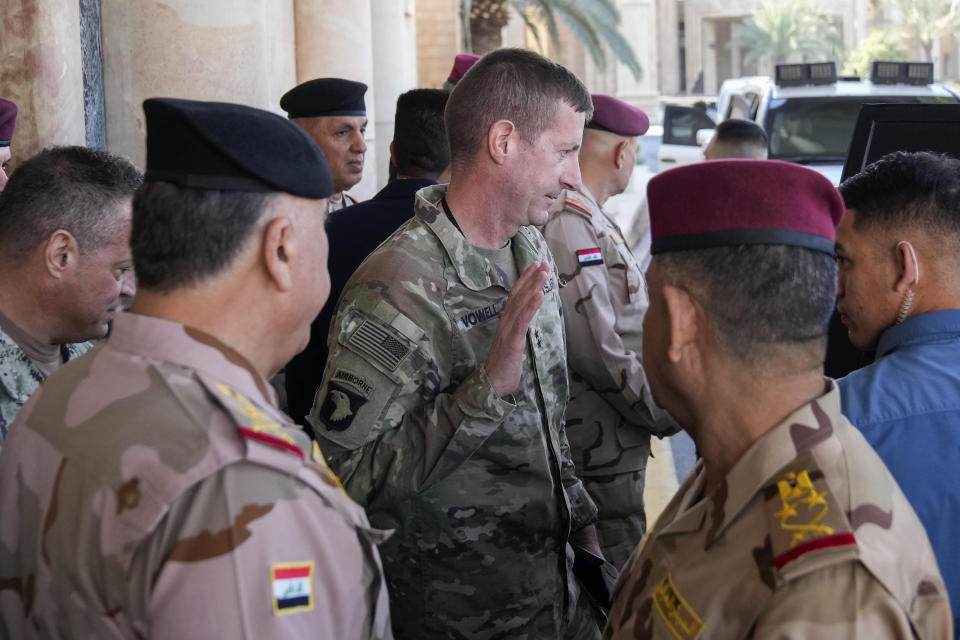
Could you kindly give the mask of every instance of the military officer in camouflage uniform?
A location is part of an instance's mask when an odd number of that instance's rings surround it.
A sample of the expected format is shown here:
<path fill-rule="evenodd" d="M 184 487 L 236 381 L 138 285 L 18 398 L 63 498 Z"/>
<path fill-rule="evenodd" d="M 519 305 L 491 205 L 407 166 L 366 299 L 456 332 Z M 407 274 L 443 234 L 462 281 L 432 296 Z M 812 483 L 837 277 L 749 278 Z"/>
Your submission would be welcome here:
<path fill-rule="evenodd" d="M 124 298 L 134 295 L 135 287 L 129 244 L 132 197 L 142 180 L 142 173 L 124 158 L 98 150 L 81 147 L 51 147 L 22 163 L 0 196 L 0 446 L 19 410 L 47 375 L 91 348 L 91 340 L 104 337 Z"/>
<path fill-rule="evenodd" d="M 324 222 L 331 177 L 322 153 L 303 131 L 279 116 L 246 106 L 155 98 L 144 102 L 147 131 L 147 182 L 135 198 L 131 244 L 141 289 L 130 312 L 120 314 L 108 339 L 46 380 L 17 418 L 0 461 L 0 638 L 304 638 L 359 639 L 392 637 L 384 581 L 376 547 L 383 534 L 371 529 L 361 509 L 346 497 L 315 446 L 278 410 L 266 377 L 306 344 L 310 322 L 329 293 Z"/>
<path fill-rule="evenodd" d="M 621 573 L 605 638 L 693 639 L 698 638 L 953 638 L 948 596 L 925 531 L 893 478 L 859 432 L 841 414 L 838 388 L 822 371 L 827 324 L 835 301 L 836 269 L 833 256 L 836 225 L 843 214 L 843 202 L 830 182 L 811 169 L 776 161 L 720 160 L 669 170 L 649 182 L 653 259 L 647 274 L 651 300 L 644 324 L 644 362 L 655 399 L 693 436 L 702 457 Z"/>
<path fill-rule="evenodd" d="M 351 496 L 366 507 L 373 525 L 397 531 L 382 548 L 398 637 L 414 639 L 481 638 L 599 638 L 594 612 L 573 576 L 570 539 L 598 551 L 593 525 L 597 512 L 575 472 L 562 422 L 568 392 L 564 338 L 556 270 L 542 236 L 532 225 L 545 223 L 548 208 L 564 188 L 579 187 L 577 152 L 592 106 L 586 89 L 569 71 L 529 51 L 506 49 L 484 55 L 455 88 L 445 109 L 452 164 L 451 183 L 419 191 L 414 216 L 364 262 L 345 287 L 329 336 L 330 354 L 310 420 L 331 463 Z"/>
<path fill-rule="evenodd" d="M 641 360 L 642 319 L 648 303 L 644 276 L 615 221 L 600 208 L 607 198 L 623 192 L 630 179 L 636 158 L 637 140 L 650 126 L 644 112 L 609 95 L 593 94 L 594 116 L 587 126 L 579 156 L 583 184 L 578 191 L 564 191 L 542 232 L 555 258 L 561 283 L 560 294 L 564 308 L 570 378 L 570 400 L 566 415 L 566 430 L 579 476 L 598 507 L 598 534 L 604 556 L 618 568 L 624 564 L 646 530 L 643 496 L 646 463 L 650 453 L 650 435 L 673 431 L 673 421 L 652 402 Z"/>

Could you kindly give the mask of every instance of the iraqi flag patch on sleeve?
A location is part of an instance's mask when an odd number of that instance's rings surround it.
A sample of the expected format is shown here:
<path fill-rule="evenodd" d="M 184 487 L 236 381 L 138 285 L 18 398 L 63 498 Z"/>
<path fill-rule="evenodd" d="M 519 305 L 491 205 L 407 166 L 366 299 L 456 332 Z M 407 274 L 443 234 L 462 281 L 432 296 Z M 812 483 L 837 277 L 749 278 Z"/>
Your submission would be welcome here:
<path fill-rule="evenodd" d="M 576 251 L 578 262 L 581 267 L 597 265 L 603 263 L 603 259 L 600 247 L 594 247 L 596 248 L 585 249 Z"/>
<path fill-rule="evenodd" d="M 313 610 L 312 575 L 314 568 L 314 562 L 305 563 L 289 563 L 275 564 L 271 566 L 271 582 L 273 597 L 273 606 L 275 615 L 281 615 L 301 611 Z"/>

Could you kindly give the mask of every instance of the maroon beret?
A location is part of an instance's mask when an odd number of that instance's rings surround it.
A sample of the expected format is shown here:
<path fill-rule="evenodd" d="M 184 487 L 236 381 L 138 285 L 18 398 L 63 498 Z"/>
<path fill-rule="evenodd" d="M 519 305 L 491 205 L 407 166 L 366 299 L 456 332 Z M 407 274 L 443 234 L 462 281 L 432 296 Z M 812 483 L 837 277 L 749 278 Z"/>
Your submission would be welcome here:
<path fill-rule="evenodd" d="M 610 95 L 602 94 L 591 94 L 594 107 L 593 119 L 587 124 L 588 128 L 598 129 L 625 136 L 641 136 L 649 129 L 649 118 L 642 110 Z"/>
<path fill-rule="evenodd" d="M 473 65 L 479 60 L 480 56 L 472 54 L 461 53 L 456 56 L 453 67 L 448 78 L 448 83 L 456 84 Z"/>
<path fill-rule="evenodd" d="M 795 164 L 771 160 L 727 159 L 701 162 L 668 170 L 652 178 L 647 187 L 651 229 L 651 254 L 747 244 L 775 244 L 805 247 L 834 254 L 835 229 L 844 212 L 843 199 L 831 182 L 817 171 Z"/>
<path fill-rule="evenodd" d="M 9 146 L 11 143 L 15 126 L 18 109 L 15 103 L 6 99 L 0 98 L 0 146 Z"/>

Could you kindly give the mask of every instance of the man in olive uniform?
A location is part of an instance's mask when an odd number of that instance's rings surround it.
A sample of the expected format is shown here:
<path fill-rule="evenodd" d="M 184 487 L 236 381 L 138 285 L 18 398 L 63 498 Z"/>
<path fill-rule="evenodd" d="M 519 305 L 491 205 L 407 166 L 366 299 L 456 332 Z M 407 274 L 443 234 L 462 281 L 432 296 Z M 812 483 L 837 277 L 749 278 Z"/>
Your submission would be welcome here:
<path fill-rule="evenodd" d="M 646 530 L 643 496 L 646 463 L 650 453 L 650 435 L 672 431 L 673 423 L 652 401 L 641 360 L 642 322 L 648 303 L 643 274 L 615 221 L 600 208 L 609 197 L 623 192 L 629 182 L 636 161 L 637 138 L 648 130 L 649 121 L 644 112 L 609 95 L 593 94 L 594 116 L 586 128 L 579 156 L 583 184 L 578 191 L 564 191 L 542 232 L 555 258 L 560 277 L 570 374 L 570 401 L 566 416 L 566 429 L 578 473 L 598 508 L 598 535 L 605 558 L 618 567 L 624 564 Z"/>
<path fill-rule="evenodd" d="M 364 138 L 368 122 L 364 98 L 367 88 L 366 84 L 339 78 L 319 78 L 302 83 L 281 96 L 280 105 L 287 113 L 290 119 L 305 130 L 320 147 L 329 165 L 333 178 L 334 191 L 328 199 L 328 213 L 358 203 L 345 192 L 362 180 L 365 153 L 367 148 Z"/>
<path fill-rule="evenodd" d="M 328 295 L 324 217 L 333 182 L 320 150 L 301 129 L 279 116 L 240 105 L 153 98 L 144 103 L 147 131 L 147 174 L 134 202 L 131 246 L 141 289 L 130 312 L 118 315 L 108 340 L 49 377 L 18 416 L 0 458 L 0 638 L 391 638 L 384 579 L 374 543 L 383 536 L 370 528 L 361 509 L 346 497 L 315 447 L 277 408 L 266 378 L 306 344 L 310 322 Z"/>
<path fill-rule="evenodd" d="M 18 110 L 16 104 L 12 101 L 0 98 L 0 192 L 2 192 L 8 179 L 8 164 L 11 159 L 11 148 L 13 134 L 15 127 Z"/>
<path fill-rule="evenodd" d="M 366 507 L 373 525 L 397 530 L 382 549 L 394 613 L 394 631 L 399 638 L 598 638 L 598 624 L 572 573 L 571 539 L 598 551 L 593 525 L 597 510 L 575 474 L 562 421 L 568 393 L 565 352 L 557 276 L 545 241 L 533 226 L 545 223 L 548 208 L 564 189 L 580 186 L 577 152 L 592 105 L 583 84 L 566 69 L 532 52 L 504 48 L 483 56 L 450 94 L 445 116 L 451 154 L 451 183 L 419 190 L 414 216 L 369 256 L 347 283 L 330 330 L 330 357 L 309 420 L 349 494 Z"/>
<path fill-rule="evenodd" d="M 720 160 L 677 168 L 658 175 L 648 184 L 654 253 L 649 270 L 650 305 L 644 322 L 643 359 L 655 399 L 690 433 L 702 457 L 622 572 L 604 638 L 692 639 L 697 638 L 952 638 L 952 623 L 946 590 L 924 528 L 890 474 L 856 428 L 841 414 L 839 389 L 822 371 L 827 324 L 834 303 L 837 278 L 834 251 L 835 228 L 843 213 L 843 201 L 828 180 L 811 169 L 778 161 Z"/>

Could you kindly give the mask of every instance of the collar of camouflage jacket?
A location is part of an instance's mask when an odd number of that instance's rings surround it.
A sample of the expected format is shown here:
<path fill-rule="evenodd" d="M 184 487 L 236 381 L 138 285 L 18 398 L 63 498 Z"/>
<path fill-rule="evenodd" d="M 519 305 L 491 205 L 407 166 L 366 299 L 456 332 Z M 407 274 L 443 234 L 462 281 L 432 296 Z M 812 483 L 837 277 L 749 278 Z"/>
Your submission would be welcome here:
<path fill-rule="evenodd" d="M 276 393 L 247 358 L 217 338 L 200 330 L 174 322 L 150 316 L 127 312 L 120 312 L 115 319 L 108 342 L 110 347 L 129 353 L 185 366 L 211 375 L 234 390 L 254 399 L 276 407 Z"/>
<path fill-rule="evenodd" d="M 705 504 L 710 503 L 710 541 L 719 539 L 724 531 L 738 516 L 757 494 L 776 487 L 776 478 L 779 471 L 812 448 L 820 465 L 840 454 L 839 442 L 834 436 L 836 425 L 845 420 L 841 413 L 839 389 L 832 380 L 824 379 L 829 388 L 824 394 L 798 408 L 753 443 L 731 469 L 718 489 L 704 499 L 691 504 L 703 487 L 703 464 L 699 461 L 693 472 L 695 479 L 688 478 L 686 491 L 674 522 L 663 530 L 663 534 L 687 533 L 698 530 L 703 526 L 707 512 Z"/>
<path fill-rule="evenodd" d="M 416 214 L 430 229 L 438 239 L 457 273 L 459 280 L 471 290 L 480 291 L 496 286 L 503 287 L 500 278 L 496 270 L 489 260 L 478 251 L 451 222 L 440 208 L 440 202 L 446 193 L 448 185 L 435 185 L 417 191 L 415 207 Z M 531 227 L 521 227 L 512 239 L 512 250 L 517 266 L 517 273 L 521 275 L 532 262 L 547 260 L 547 256 L 541 253 L 536 237 L 539 233 Z"/>
<path fill-rule="evenodd" d="M 44 374 L 13 339 L 0 329 L 0 383 L 10 399 L 20 405 L 24 404 L 45 378 Z M 59 351 L 64 362 L 71 360 L 88 351 L 93 346 L 90 341 L 81 343 L 60 345 Z"/>

